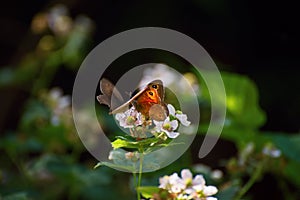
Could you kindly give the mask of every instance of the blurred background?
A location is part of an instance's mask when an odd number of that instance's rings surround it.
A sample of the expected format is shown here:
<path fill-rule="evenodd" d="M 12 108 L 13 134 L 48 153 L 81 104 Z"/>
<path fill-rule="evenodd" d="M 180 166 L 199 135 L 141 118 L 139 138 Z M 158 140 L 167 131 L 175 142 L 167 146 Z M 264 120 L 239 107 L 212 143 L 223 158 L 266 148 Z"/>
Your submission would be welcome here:
<path fill-rule="evenodd" d="M 134 191 L 130 175 L 104 167 L 94 170 L 93 166 L 98 162 L 84 149 L 76 134 L 71 116 L 71 105 L 70 96 L 77 71 L 86 55 L 98 44 L 109 37 L 122 31 L 139 27 L 153 26 L 169 28 L 179 31 L 193 38 L 206 49 L 224 75 L 226 90 L 244 101 L 237 115 L 228 105 L 228 117 L 236 124 L 225 128 L 224 133 L 213 152 L 202 160 L 192 155 L 197 154 L 198 142 L 202 140 L 201 132 L 190 150 L 176 163 L 155 173 L 150 173 L 145 176 L 144 184 L 157 184 L 159 176 L 177 171 L 185 167 L 190 167 L 196 172 L 207 173 L 208 178 L 215 169 L 221 170 L 223 175 L 219 180 L 207 179 L 220 188 L 220 199 L 232 199 L 248 181 L 255 170 L 255 165 L 262 162 L 268 165 L 247 191 L 245 199 L 299 199 L 300 177 L 298 170 L 300 166 L 299 131 L 300 98 L 299 73 L 299 33 L 297 29 L 299 18 L 297 8 L 292 1 L 279 2 L 269 1 L 260 2 L 256 1 L 197 0 L 176 2 L 170 1 L 82 1 L 76 0 L 54 1 L 12 1 L 2 1 L 0 9 L 0 67 L 0 92 L 1 96 L 0 113 L 0 199 L 103 199 L 133 199 Z M 129 57 L 123 61 L 125 66 L 140 64 L 155 60 L 179 66 L 178 62 L 172 56 L 156 53 L 138 53 L 136 57 Z M 280 158 L 265 159 L 262 152 L 266 148 L 280 150 Z M 240 91 L 233 88 L 237 85 L 241 86 Z M 116 80 L 122 74 L 115 74 Z M 238 120 L 247 115 L 244 121 Z M 114 70 L 109 75 L 114 76 Z M 253 120 L 258 122 L 246 123 Z"/>

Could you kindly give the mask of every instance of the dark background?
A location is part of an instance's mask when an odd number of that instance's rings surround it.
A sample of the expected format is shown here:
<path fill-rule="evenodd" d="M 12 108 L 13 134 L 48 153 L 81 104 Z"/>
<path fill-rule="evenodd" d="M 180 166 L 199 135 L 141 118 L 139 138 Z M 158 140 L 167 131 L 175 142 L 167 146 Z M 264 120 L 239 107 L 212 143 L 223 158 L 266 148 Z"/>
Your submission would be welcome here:
<path fill-rule="evenodd" d="M 39 0 L 19 1 L 20 2 L 10 0 L 1 2 L 0 13 L 0 65 L 4 66 L 16 64 L 22 55 L 33 48 L 31 41 L 30 24 L 32 17 L 38 12 L 58 3 L 63 3 L 70 9 L 71 15 L 86 14 L 96 23 L 96 33 L 94 37 L 94 46 L 112 35 L 128 29 L 147 26 L 155 26 L 173 29 L 181 32 L 191 37 L 200 43 L 210 54 L 221 70 L 230 71 L 246 75 L 255 81 L 258 87 L 260 95 L 260 104 L 267 114 L 267 122 L 262 129 L 272 131 L 299 132 L 300 94 L 299 78 L 299 48 L 298 44 L 299 34 L 297 29 L 299 25 L 298 8 L 292 1 L 245 1 L 205 0 L 181 1 L 177 4 L 173 1 L 96 1 L 88 0 L 82 1 L 76 0 L 54 1 Z M 63 71 L 53 84 L 56 84 L 64 80 L 66 92 L 71 93 L 74 77 L 73 73 Z M 14 126 L 17 113 L 13 112 L 4 112 L 1 118 L 5 120 L 0 130 Z M 6 96 L 11 91 L 5 91 L 6 93 L 1 92 L 1 96 Z"/>

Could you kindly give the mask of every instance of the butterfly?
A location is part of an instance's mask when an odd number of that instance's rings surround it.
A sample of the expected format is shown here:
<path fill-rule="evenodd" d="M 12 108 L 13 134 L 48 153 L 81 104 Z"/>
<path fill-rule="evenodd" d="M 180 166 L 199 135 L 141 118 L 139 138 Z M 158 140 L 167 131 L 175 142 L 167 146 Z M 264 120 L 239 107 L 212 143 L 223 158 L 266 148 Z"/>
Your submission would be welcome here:
<path fill-rule="evenodd" d="M 133 106 L 139 112 L 147 119 L 152 119 L 157 121 L 161 121 L 165 120 L 168 115 L 168 109 L 166 103 L 164 102 L 164 98 L 165 90 L 164 92 L 163 82 L 160 80 L 155 80 L 149 83 L 143 88 L 141 90 L 137 90 L 132 94 L 130 99 L 126 102 L 116 107 L 113 99 L 118 99 L 119 101 L 123 101 L 122 95 L 120 93 L 110 81 L 104 78 L 100 82 L 100 89 L 103 94 L 96 97 L 100 104 L 106 104 L 110 109 L 110 114 L 114 114 L 126 111 L 129 107 Z"/>

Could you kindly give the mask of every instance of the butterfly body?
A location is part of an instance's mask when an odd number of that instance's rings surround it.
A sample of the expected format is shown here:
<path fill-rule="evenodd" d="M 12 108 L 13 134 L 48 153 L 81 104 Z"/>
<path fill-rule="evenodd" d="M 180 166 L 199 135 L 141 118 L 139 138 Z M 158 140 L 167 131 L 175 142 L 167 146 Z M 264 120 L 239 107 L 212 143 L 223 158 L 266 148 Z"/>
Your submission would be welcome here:
<path fill-rule="evenodd" d="M 146 119 L 152 118 L 152 119 L 160 121 L 164 120 L 168 114 L 168 110 L 166 105 L 163 100 L 164 100 L 164 91 L 163 84 L 161 80 L 155 80 L 150 83 L 145 87 L 138 91 L 135 91 L 129 100 L 120 106 L 112 110 L 111 104 L 107 100 L 111 100 L 112 96 L 115 93 L 110 91 L 117 91 L 116 94 L 120 93 L 115 89 L 109 89 L 101 88 L 101 86 L 107 86 L 111 87 L 113 85 L 106 79 L 102 79 L 100 82 L 100 87 L 103 94 L 96 97 L 100 103 L 108 105 L 111 109 L 110 114 L 114 114 L 118 113 L 123 112 L 131 106 L 134 106 L 137 111 L 144 115 Z M 105 94 L 104 90 L 105 91 L 109 91 L 109 93 Z"/>

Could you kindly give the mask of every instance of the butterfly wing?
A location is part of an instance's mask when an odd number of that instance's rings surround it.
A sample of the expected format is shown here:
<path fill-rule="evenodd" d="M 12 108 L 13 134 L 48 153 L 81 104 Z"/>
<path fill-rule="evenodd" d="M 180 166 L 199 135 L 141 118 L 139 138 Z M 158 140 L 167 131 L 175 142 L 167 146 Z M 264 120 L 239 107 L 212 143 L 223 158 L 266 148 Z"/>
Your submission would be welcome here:
<path fill-rule="evenodd" d="M 132 105 L 136 107 L 136 101 L 145 91 L 150 89 L 151 88 L 158 90 L 159 98 L 161 99 L 158 101 L 161 101 L 164 96 L 163 97 L 164 93 L 163 84 L 161 80 L 154 80 L 141 90 L 137 91 L 139 90 L 134 91 L 134 92 L 129 100 L 120 106 L 110 112 L 110 114 L 114 114 L 126 111 L 130 105 Z"/>
<path fill-rule="evenodd" d="M 156 90 L 157 90 L 158 94 L 160 98 L 160 101 L 163 101 L 164 99 L 165 90 L 164 92 L 163 82 L 160 80 L 156 80 L 152 81 L 152 82 L 148 84 L 148 87 L 152 88 Z"/>
<path fill-rule="evenodd" d="M 120 93 L 110 81 L 104 78 L 100 80 L 100 89 L 102 93 L 102 95 L 98 95 L 97 98 L 100 104 L 104 104 L 108 106 L 111 110 L 115 108 L 115 100 L 122 102 L 124 101 L 122 96 Z"/>
<path fill-rule="evenodd" d="M 159 121 L 163 121 L 167 118 L 169 111 L 168 113 L 168 109 L 165 103 L 162 102 L 162 104 L 155 104 L 150 107 L 149 112 L 149 117 L 154 120 Z"/>
<path fill-rule="evenodd" d="M 99 95 L 97 98 L 99 102 L 108 105 L 111 109 L 110 113 L 108 114 L 114 114 L 122 112 L 124 112 L 132 105 L 136 107 L 139 102 L 141 96 L 141 98 L 143 98 L 143 94 L 151 90 L 156 90 L 158 95 L 158 99 L 157 104 L 154 104 L 149 110 L 149 117 L 155 120 L 160 121 L 164 120 L 168 115 L 168 109 L 165 103 L 163 102 L 164 98 L 164 89 L 163 84 L 161 80 L 155 80 L 150 83 L 140 91 L 135 91 L 130 99 L 126 102 L 113 110 L 111 106 L 110 105 L 111 100 L 109 97 L 113 95 L 117 96 L 121 96 L 119 92 L 116 89 L 112 90 L 113 86 L 107 79 L 103 79 L 100 83 L 101 92 L 105 95 Z M 114 94 L 114 92 L 115 91 L 118 93 Z"/>
<path fill-rule="evenodd" d="M 145 89 L 139 91 L 136 93 L 134 93 L 133 97 L 132 97 L 126 102 L 120 106 L 111 111 L 110 114 L 114 114 L 126 111 L 129 107 L 130 105 L 134 105 L 134 100 L 138 98 L 147 88 L 143 88 Z"/>

